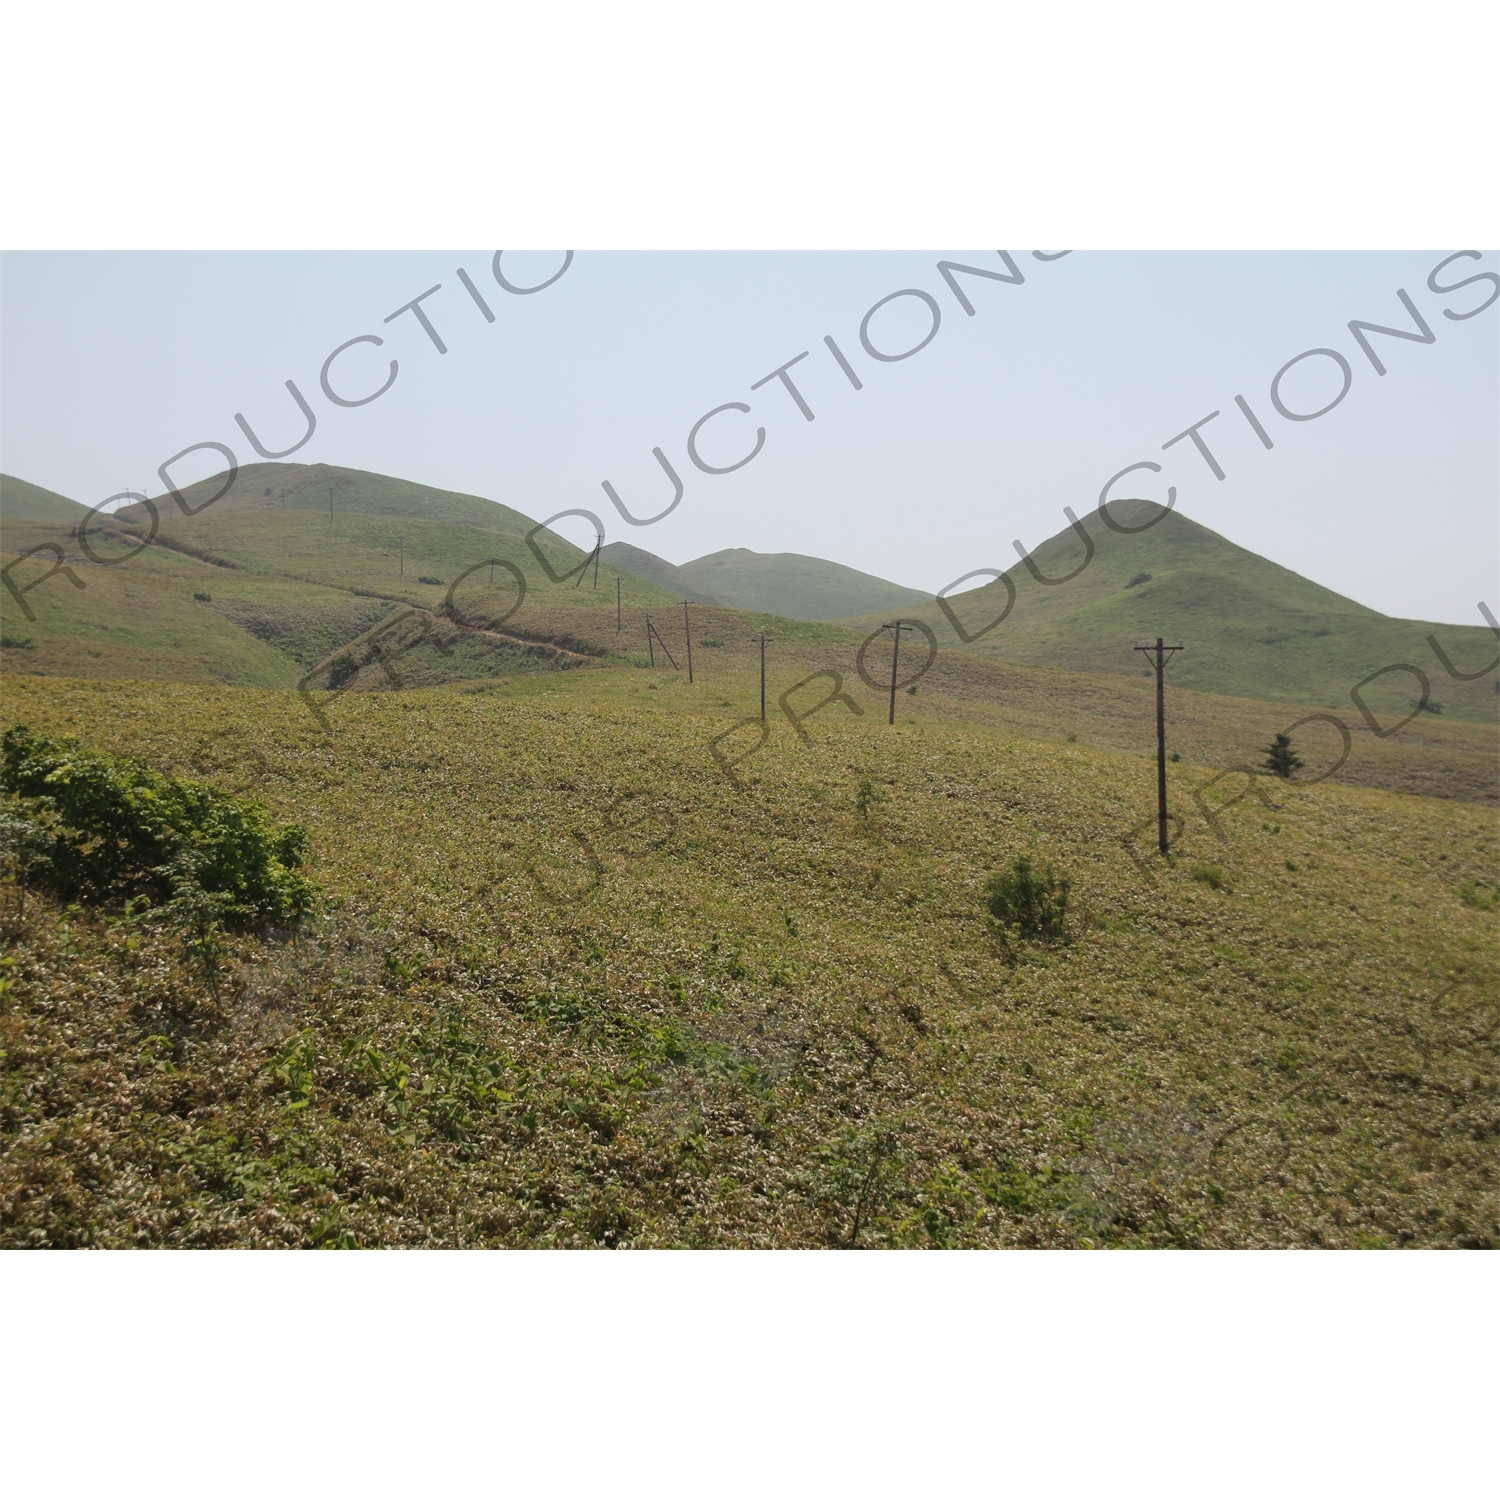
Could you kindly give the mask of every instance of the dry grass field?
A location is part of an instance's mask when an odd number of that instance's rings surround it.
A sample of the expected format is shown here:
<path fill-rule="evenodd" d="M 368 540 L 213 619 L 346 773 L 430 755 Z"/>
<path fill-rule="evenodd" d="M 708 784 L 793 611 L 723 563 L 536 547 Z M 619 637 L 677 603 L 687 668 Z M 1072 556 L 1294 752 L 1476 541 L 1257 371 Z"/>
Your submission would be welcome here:
<path fill-rule="evenodd" d="M 56 902 L 6 886 L 0 1091 L 0 1242 L 10 1245 L 999 1246 L 1500 1246 L 1495 1169 L 1498 838 L 1493 808 L 1361 786 L 1223 783 L 1192 796 L 1222 760 L 1191 755 L 1168 768 L 1181 834 L 1170 862 L 1152 853 L 1153 768 L 1130 681 L 1130 744 L 1067 742 L 1065 722 L 1025 721 L 1024 668 L 996 668 L 1010 685 L 1010 722 L 965 718 L 961 694 L 925 681 L 892 730 L 864 688 L 861 717 L 834 703 L 795 732 L 773 702 L 764 745 L 754 724 L 710 743 L 754 707 L 747 675 L 686 682 L 625 667 L 411 691 L 326 693 L 328 732 L 293 692 L 169 683 L 8 679 L 4 717 L 253 796 L 309 829 L 325 910 L 302 934 L 238 939 L 213 992 L 170 930 Z M 998 931 L 984 909 L 984 881 L 1025 854 L 1073 881 L 1064 940 L 1042 944 Z"/>

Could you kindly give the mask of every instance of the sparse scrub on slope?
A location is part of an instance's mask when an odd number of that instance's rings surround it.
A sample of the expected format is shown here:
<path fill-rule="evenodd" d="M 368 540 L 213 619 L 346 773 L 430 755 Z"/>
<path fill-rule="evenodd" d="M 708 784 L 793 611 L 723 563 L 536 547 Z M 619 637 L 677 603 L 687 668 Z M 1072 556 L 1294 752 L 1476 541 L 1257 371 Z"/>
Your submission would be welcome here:
<path fill-rule="evenodd" d="M 1034 866 L 1029 855 L 1015 857 L 1007 870 L 993 874 L 986 883 L 985 894 L 990 915 L 1005 930 L 1013 931 L 1023 938 L 1053 943 L 1063 938 L 1071 888 L 1070 878 L 1054 871 L 1050 864 Z"/>
<path fill-rule="evenodd" d="M 1247 811 L 1222 818 L 1232 847 L 1187 818 L 1171 865 L 1137 868 L 1116 838 L 1149 812 L 1154 789 L 1139 760 L 964 728 L 817 716 L 806 743 L 774 723 L 771 742 L 727 794 L 723 773 L 678 719 L 642 692 L 639 706 L 411 693 L 352 695 L 341 705 L 337 739 L 318 730 L 295 697 L 206 688 L 18 683 L 14 701 L 37 729 L 240 782 L 249 764 L 276 818 L 310 829 L 330 897 L 296 942 L 211 935 L 224 950 L 211 974 L 158 914 L 111 922 L 33 889 L 25 923 L 0 925 L 0 1239 L 6 1244 L 819 1247 L 1500 1245 L 1493 1135 L 1495 963 L 1490 893 L 1500 885 L 1488 809 L 1326 784 L 1290 789 L 1278 836 Z M 1013 918 L 1049 888 L 1066 950 L 1017 936 L 994 940 L 985 881 L 1002 868 Z M 856 801 L 862 776 L 892 793 L 862 819 Z M 1189 877 L 1205 861 L 1232 875 L 1232 894 Z"/>

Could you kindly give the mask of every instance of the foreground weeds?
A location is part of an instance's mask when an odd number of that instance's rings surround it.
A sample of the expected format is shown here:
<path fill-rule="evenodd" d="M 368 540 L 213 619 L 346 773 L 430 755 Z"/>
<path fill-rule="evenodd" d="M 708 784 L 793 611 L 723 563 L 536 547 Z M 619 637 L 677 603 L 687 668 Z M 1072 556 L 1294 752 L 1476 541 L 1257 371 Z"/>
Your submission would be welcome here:
<path fill-rule="evenodd" d="M 210 982 L 176 931 L 132 910 L 73 906 L 0 884 L 0 1242 L 7 1246 L 1144 1247 L 1496 1245 L 1496 911 L 1473 894 L 1497 888 L 1492 814 L 1457 804 L 1337 788 L 1290 789 L 1274 826 L 1251 810 L 1221 818 L 1229 840 L 1190 830 L 1173 861 L 1139 867 L 1117 841 L 1153 792 L 1149 765 L 978 734 L 813 721 L 807 746 L 785 733 L 728 780 L 679 719 L 414 695 L 354 704 L 337 743 L 309 730 L 271 694 L 117 687 L 53 686 L 31 721 L 143 755 L 170 772 L 214 723 L 265 759 L 255 794 L 313 831 L 308 870 L 330 893 L 324 914 L 291 933 L 228 936 Z M 1070 881 L 1065 941 L 1032 941 L 996 932 L 985 884 L 1024 856 Z"/>

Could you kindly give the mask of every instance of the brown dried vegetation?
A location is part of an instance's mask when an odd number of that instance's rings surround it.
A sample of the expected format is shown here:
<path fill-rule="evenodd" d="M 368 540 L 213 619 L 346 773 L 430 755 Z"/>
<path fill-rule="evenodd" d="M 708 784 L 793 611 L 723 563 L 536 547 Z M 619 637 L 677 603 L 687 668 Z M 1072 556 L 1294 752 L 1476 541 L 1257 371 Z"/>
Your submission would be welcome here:
<path fill-rule="evenodd" d="M 330 893 L 328 911 L 298 935 L 237 939 L 215 1000 L 173 933 L 54 903 L 0 888 L 5 941 L 0 1027 L 0 1243 L 13 1246 L 1500 1246 L 1495 1180 L 1496 911 L 1461 894 L 1498 885 L 1491 810 L 1362 788 L 1278 784 L 1274 820 L 1253 796 L 1217 813 L 1222 841 L 1190 803 L 1202 771 L 1169 770 L 1185 832 L 1170 864 L 1120 841 L 1151 809 L 1153 768 L 1138 759 L 963 726 L 897 727 L 827 711 L 808 720 L 806 745 L 782 722 L 728 780 L 706 746 L 723 721 L 653 710 L 427 693 L 348 695 L 325 734 L 291 693 L 56 680 L 16 685 L 7 715 L 245 793 L 314 830 L 311 871 Z M 1023 854 L 1068 873 L 1072 898 L 1061 942 L 999 941 L 983 907 L 986 878 Z M 1194 862 L 1224 871 L 1219 887 L 1190 878 Z"/>

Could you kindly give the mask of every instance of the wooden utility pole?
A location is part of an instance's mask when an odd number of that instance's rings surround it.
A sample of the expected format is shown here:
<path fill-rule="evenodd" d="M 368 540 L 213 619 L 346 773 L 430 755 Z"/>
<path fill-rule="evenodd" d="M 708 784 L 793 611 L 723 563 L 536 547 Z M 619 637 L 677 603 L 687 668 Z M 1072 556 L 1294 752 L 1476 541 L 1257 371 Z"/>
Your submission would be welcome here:
<path fill-rule="evenodd" d="M 404 577 L 404 537 L 398 537 L 399 572 L 398 576 Z"/>
<path fill-rule="evenodd" d="M 884 625 L 880 628 L 893 630 L 893 654 L 890 693 L 890 703 L 888 723 L 893 726 L 896 699 L 899 653 L 899 643 L 902 631 L 914 634 L 914 627 L 905 625 L 900 620 Z"/>
<path fill-rule="evenodd" d="M 1143 646 L 1136 644 L 1133 649 L 1155 657 L 1157 746 L 1157 770 L 1159 850 L 1163 855 L 1168 854 L 1168 828 L 1164 715 L 1164 667 L 1171 654 L 1184 649 L 1181 645 L 1165 646 L 1162 638 L 1158 637 L 1153 645 Z"/>
<path fill-rule="evenodd" d="M 689 612 L 689 602 L 686 598 L 683 602 L 687 657 L 689 679 L 690 685 L 693 681 L 693 662 Z"/>
<path fill-rule="evenodd" d="M 766 719 L 766 657 L 765 653 L 766 635 L 762 632 L 760 640 L 760 717 L 763 723 Z"/>
<path fill-rule="evenodd" d="M 617 634 L 621 633 L 622 627 L 621 581 L 621 577 L 617 574 L 615 579 L 617 587 Z"/>
<path fill-rule="evenodd" d="M 332 523 L 334 519 L 333 488 L 330 486 L 329 493 L 330 522 Z"/>
<path fill-rule="evenodd" d="M 648 613 L 646 620 L 648 639 L 648 649 L 651 654 L 651 664 L 654 668 L 654 652 L 653 637 L 655 644 L 661 644 L 665 654 L 675 670 L 680 670 L 675 660 L 665 642 L 656 630 Z"/>
<path fill-rule="evenodd" d="M 579 571 L 575 589 L 581 586 L 582 578 L 587 574 L 590 562 L 594 565 L 593 589 L 597 591 L 599 551 L 602 546 L 602 535 L 596 539 L 596 546 Z"/>

